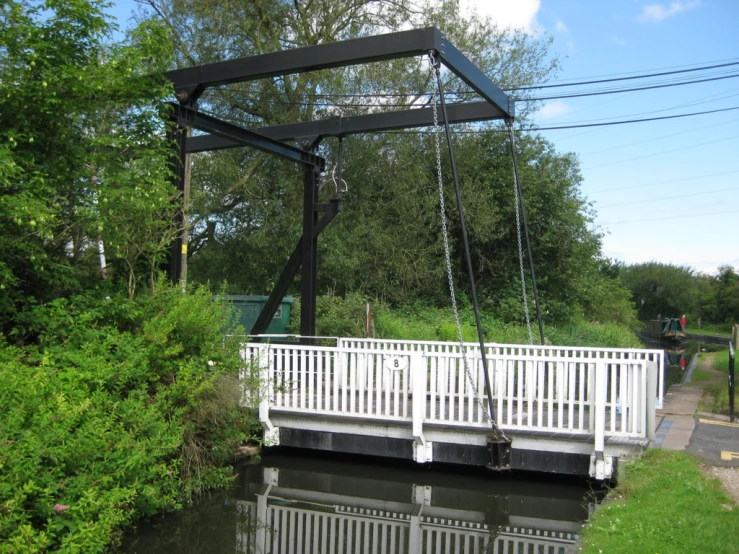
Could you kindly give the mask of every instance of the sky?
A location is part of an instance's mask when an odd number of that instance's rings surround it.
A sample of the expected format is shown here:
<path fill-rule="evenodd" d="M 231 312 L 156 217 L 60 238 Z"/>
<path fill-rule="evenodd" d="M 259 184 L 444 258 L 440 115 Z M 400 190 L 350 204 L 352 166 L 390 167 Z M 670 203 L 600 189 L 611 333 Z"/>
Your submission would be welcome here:
<path fill-rule="evenodd" d="M 712 275 L 721 264 L 739 268 L 739 110 L 649 122 L 589 128 L 541 131 L 562 152 L 574 152 L 579 158 L 583 180 L 581 191 L 596 211 L 595 225 L 603 235 L 603 255 L 627 263 L 654 261 L 690 267 Z M 537 36 L 553 38 L 551 53 L 560 59 L 561 69 L 550 84 L 613 78 L 739 62 L 739 0 L 460 0 L 464 9 L 492 18 L 499 26 L 521 28 Z M 619 85 L 628 88 L 661 81 L 731 75 L 738 77 L 686 85 L 606 95 L 550 100 L 542 105 L 533 122 L 540 126 L 560 126 L 655 117 L 739 107 L 739 65 L 621 83 L 545 89 L 535 94 L 550 96 Z M 134 8 L 135 0 L 117 0 L 111 11 L 124 24 Z"/>

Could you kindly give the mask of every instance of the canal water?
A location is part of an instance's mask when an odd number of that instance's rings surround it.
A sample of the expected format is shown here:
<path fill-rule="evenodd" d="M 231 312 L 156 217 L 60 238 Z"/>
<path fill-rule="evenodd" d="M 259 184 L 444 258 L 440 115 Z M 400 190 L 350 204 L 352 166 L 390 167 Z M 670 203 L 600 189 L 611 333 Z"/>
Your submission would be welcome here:
<path fill-rule="evenodd" d="M 668 391 L 670 386 L 683 382 L 683 380 L 689 368 L 691 361 L 695 355 L 700 352 L 712 352 L 721 350 L 726 348 L 725 346 L 695 341 L 687 341 L 682 343 L 672 344 L 657 341 L 653 342 L 642 339 L 643 344 L 645 348 L 654 349 L 663 349 L 665 353 L 664 386 L 664 393 Z"/>
<path fill-rule="evenodd" d="M 191 507 L 144 524 L 124 540 L 122 551 L 129 554 L 178 553 L 279 554 L 306 553 L 366 554 L 425 553 L 525 553 L 563 554 L 570 552 L 584 523 L 604 492 L 602 486 L 580 480 L 432 464 L 423 466 L 368 458 L 314 456 L 285 450 L 265 455 L 260 464 L 240 467 L 233 488 L 202 498 Z"/>
<path fill-rule="evenodd" d="M 190 507 L 143 524 L 123 540 L 122 551 L 128 554 L 216 554 L 304 554 L 508 553 L 564 554 L 571 551 L 583 525 L 606 489 L 593 482 L 527 473 L 498 473 L 483 469 L 436 464 L 420 465 L 380 459 L 320 455 L 274 448 L 260 463 L 238 468 L 233 489 L 211 493 Z M 690 341 L 677 347 L 645 342 L 645 348 L 665 348 L 665 390 L 682 381 L 696 352 L 717 350 L 720 346 Z"/>

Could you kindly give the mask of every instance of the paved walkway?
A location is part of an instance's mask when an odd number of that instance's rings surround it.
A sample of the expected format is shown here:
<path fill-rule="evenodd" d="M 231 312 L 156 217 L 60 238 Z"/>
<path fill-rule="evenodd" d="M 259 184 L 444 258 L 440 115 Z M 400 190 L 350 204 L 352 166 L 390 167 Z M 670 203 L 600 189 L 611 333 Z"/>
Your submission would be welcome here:
<path fill-rule="evenodd" d="M 739 423 L 730 423 L 726 416 L 704 412 L 697 410 L 704 390 L 700 387 L 689 383 L 671 386 L 665 397 L 663 409 L 657 412 L 658 422 L 654 445 L 669 450 L 687 451 L 706 464 L 704 471 L 709 474 L 720 478 L 727 491 L 739 502 Z M 726 380 L 725 374 L 712 369 L 712 356 L 708 356 L 699 362 L 698 368 L 709 373 L 716 373 L 718 379 Z"/>

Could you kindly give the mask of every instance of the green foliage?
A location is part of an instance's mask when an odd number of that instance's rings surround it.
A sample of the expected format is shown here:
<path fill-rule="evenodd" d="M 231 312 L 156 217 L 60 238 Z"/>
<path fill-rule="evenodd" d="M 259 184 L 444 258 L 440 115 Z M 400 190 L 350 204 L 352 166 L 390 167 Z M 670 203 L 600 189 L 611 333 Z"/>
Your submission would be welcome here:
<path fill-rule="evenodd" d="M 685 313 L 696 313 L 698 304 L 698 298 L 695 287 L 695 274 L 691 268 L 656 262 L 650 262 L 624 267 L 620 273 L 620 277 L 625 286 L 630 290 L 641 320 L 655 319 L 658 314 L 664 317 L 679 317 Z"/>
<path fill-rule="evenodd" d="M 0 327 L 5 333 L 14 328 L 16 338 L 24 338 L 23 330 L 18 328 L 18 316 L 38 304 L 83 290 L 98 273 L 96 249 L 98 234 L 106 241 L 112 276 L 121 275 L 131 286 L 144 275 L 151 282 L 152 264 L 172 235 L 168 150 L 159 113 L 159 100 L 169 93 L 161 72 L 172 58 L 163 24 L 148 20 L 129 33 L 125 40 L 116 44 L 109 40 L 114 29 L 101 11 L 107 6 L 102 0 L 30 1 L 9 0 L 0 6 L 0 103 L 0 226 Z"/>
<path fill-rule="evenodd" d="M 241 366 L 237 343 L 224 339 L 229 319 L 228 306 L 210 301 L 210 292 L 202 287 L 184 296 L 178 287 L 159 285 L 159 294 L 130 301 L 126 295 L 76 297 L 69 300 L 60 299 L 35 310 L 39 347 L 23 350 L 3 344 L 0 355 L 0 455 L 0 552 L 56 550 L 64 552 L 103 552 L 116 537 L 121 527 L 139 518 L 175 508 L 199 490 L 230 482 L 230 472 L 223 464 L 254 423 L 250 412 L 239 409 L 238 373 Z"/>
<path fill-rule="evenodd" d="M 739 535 L 739 519 L 736 515 L 737 506 L 724 493 L 718 480 L 704 476 L 696 459 L 684 453 L 650 449 L 643 457 L 625 464 L 618 486 L 610 495 L 609 499 L 598 509 L 583 530 L 580 549 L 585 553 L 682 552 L 733 552 L 737 551 L 735 537 Z"/>
<path fill-rule="evenodd" d="M 381 339 L 439 341 L 458 342 L 457 331 L 452 308 L 439 308 L 418 303 L 409 306 L 394 308 L 375 300 L 372 304 L 374 336 Z M 631 328 L 615 323 L 595 323 L 580 322 L 567 324 L 545 326 L 545 339 L 547 344 L 579 346 L 599 346 L 619 348 L 639 348 L 641 344 Z M 364 337 L 366 329 L 366 299 L 356 294 L 351 294 L 346 297 L 330 296 L 318 296 L 317 301 L 317 335 L 330 337 Z M 525 344 L 529 342 L 527 328 L 523 326 L 509 323 L 497 318 L 490 311 L 482 309 L 481 316 L 485 341 L 507 344 Z M 478 339 L 473 310 L 467 302 L 463 302 L 460 311 L 460 321 L 464 341 L 476 343 Z M 293 306 L 289 333 L 299 333 L 299 300 Z M 532 319 L 534 340 L 537 344 L 539 335 L 536 322 Z"/>

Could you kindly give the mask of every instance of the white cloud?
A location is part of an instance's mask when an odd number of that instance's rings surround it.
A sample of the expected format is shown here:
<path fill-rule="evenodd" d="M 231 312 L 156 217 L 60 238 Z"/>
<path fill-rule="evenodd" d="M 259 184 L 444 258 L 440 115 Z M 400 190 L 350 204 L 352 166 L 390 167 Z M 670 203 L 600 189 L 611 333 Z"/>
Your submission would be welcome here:
<path fill-rule="evenodd" d="M 535 113 L 540 119 L 552 119 L 563 116 L 572 111 L 572 108 L 564 102 L 560 100 L 557 100 L 548 102 Z"/>
<path fill-rule="evenodd" d="M 537 32 L 539 27 L 536 16 L 540 8 L 541 0 L 461 0 L 462 9 L 468 13 L 473 10 L 483 16 L 489 16 L 493 22 L 504 28 L 509 27 L 520 29 L 531 32 Z"/>
<path fill-rule="evenodd" d="M 685 12 L 700 6 L 702 4 L 701 0 L 689 0 L 685 1 L 679 0 L 670 3 L 669 5 L 661 4 L 652 4 L 643 6 L 642 10 L 638 17 L 639 22 L 652 22 L 656 23 L 680 13 Z"/>
<path fill-rule="evenodd" d="M 559 33 L 564 34 L 569 33 L 569 30 L 565 24 L 561 20 L 557 20 L 556 23 L 556 32 Z"/>
<path fill-rule="evenodd" d="M 628 44 L 627 40 L 618 36 L 614 34 L 609 34 L 609 39 L 618 45 L 622 46 L 626 46 Z"/>

